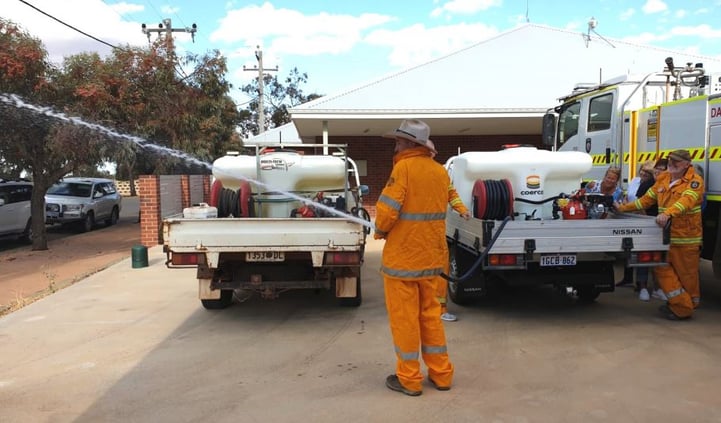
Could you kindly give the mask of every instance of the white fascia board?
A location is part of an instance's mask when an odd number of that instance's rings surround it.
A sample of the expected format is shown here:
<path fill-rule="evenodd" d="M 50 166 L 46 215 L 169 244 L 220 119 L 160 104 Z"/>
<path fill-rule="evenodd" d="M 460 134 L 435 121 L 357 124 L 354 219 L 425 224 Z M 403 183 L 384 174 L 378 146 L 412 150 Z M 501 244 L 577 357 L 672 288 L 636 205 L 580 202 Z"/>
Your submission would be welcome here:
<path fill-rule="evenodd" d="M 331 113 L 333 112 L 319 113 L 316 111 L 312 113 L 299 112 L 290 114 L 293 120 L 300 119 L 328 120 L 347 119 L 414 119 L 462 119 L 505 118 L 536 117 L 541 116 L 546 113 L 547 109 L 539 109 L 537 110 L 502 110 L 478 112 L 456 112 L 452 113 L 444 112 L 414 111 L 400 111 L 385 113 L 370 112 L 366 113 L 361 112 L 351 113 L 346 112 L 342 113 Z"/>

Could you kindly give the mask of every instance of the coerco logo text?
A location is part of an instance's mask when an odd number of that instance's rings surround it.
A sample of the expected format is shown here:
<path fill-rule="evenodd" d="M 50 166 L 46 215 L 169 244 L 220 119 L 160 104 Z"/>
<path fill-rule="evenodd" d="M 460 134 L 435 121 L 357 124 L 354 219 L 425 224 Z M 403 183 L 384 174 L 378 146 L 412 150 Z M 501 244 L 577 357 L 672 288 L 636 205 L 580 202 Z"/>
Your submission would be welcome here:
<path fill-rule="evenodd" d="M 539 175 L 528 175 L 525 182 L 526 188 L 529 190 L 524 190 L 519 193 L 522 195 L 542 195 L 544 191 L 540 189 L 541 185 L 541 179 Z"/>

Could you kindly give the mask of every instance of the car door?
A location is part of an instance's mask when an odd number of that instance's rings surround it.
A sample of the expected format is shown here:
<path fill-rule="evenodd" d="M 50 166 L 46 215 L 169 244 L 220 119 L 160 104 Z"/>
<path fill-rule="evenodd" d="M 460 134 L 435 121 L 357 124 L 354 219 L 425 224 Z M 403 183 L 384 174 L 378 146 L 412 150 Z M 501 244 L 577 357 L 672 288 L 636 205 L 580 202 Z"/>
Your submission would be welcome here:
<path fill-rule="evenodd" d="M 26 184 L 8 185 L 0 188 L 0 196 L 5 202 L 4 206 L 0 206 L 0 233 L 6 234 L 15 233 L 21 233 L 25 229 L 28 220 L 31 214 L 31 206 L 30 201 L 32 193 L 32 186 Z"/>
<path fill-rule="evenodd" d="M 106 193 L 105 183 L 96 183 L 93 190 L 93 199 L 95 206 L 95 212 L 96 220 L 106 219 L 109 215 L 110 211 L 109 206 L 110 201 Z"/>
<path fill-rule="evenodd" d="M 16 213 L 13 213 L 12 206 L 10 203 L 9 186 L 0 186 L 0 202 L 3 203 L 0 207 L 0 234 L 12 233 L 15 229 L 15 217 Z"/>

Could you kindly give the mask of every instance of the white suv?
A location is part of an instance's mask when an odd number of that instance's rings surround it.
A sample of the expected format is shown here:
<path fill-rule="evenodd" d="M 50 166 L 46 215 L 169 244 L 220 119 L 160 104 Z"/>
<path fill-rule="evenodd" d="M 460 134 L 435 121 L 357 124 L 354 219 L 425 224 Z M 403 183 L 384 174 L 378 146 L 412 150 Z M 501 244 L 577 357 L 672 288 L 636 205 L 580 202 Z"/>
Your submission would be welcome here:
<path fill-rule="evenodd" d="M 26 242 L 32 242 L 31 207 L 31 199 L 33 186 L 31 182 L 23 180 L 9 181 L 0 179 L 0 238 L 13 237 L 17 237 Z"/>
<path fill-rule="evenodd" d="M 118 193 L 113 180 L 104 178 L 94 178 L 68 177 L 61 180 L 49 188 L 45 196 L 45 219 L 47 224 L 77 224 L 82 233 L 92 230 L 96 223 L 102 220 L 108 226 L 117 224 L 122 203 L 122 196 Z"/>

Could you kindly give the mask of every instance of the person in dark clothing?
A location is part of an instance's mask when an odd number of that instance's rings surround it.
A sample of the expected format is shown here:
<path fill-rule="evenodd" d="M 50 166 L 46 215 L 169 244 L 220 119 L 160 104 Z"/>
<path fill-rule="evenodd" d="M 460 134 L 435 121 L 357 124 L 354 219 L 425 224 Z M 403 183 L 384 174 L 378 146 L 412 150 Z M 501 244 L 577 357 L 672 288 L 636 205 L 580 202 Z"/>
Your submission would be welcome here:
<path fill-rule="evenodd" d="M 640 181 L 639 185 L 634 197 L 637 199 L 641 197 L 654 185 L 655 180 L 653 171 L 655 162 L 651 161 L 643 164 L 639 173 Z M 639 299 L 642 301 L 650 301 L 650 294 L 648 288 L 648 283 L 649 269 L 646 267 L 640 267 L 636 269 L 636 278 L 637 288 L 639 291 Z M 658 205 L 654 204 L 643 211 L 646 215 L 655 216 L 658 214 Z"/>

